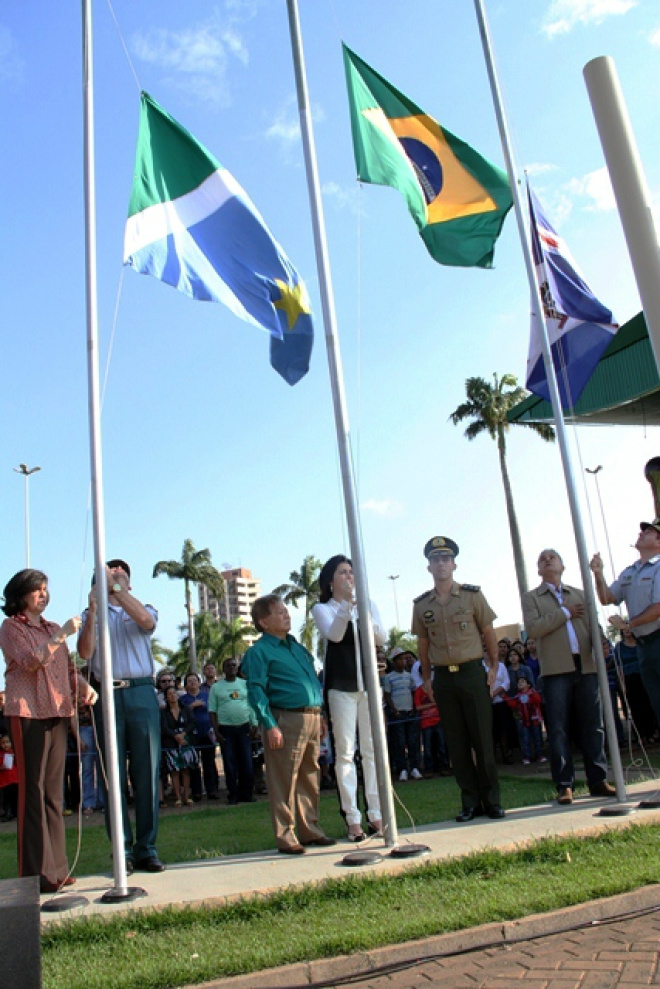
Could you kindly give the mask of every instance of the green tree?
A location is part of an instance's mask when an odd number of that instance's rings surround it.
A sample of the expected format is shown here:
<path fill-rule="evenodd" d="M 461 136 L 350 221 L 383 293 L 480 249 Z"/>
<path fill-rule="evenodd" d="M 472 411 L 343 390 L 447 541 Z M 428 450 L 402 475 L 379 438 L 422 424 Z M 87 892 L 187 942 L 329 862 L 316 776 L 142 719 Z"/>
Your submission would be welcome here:
<path fill-rule="evenodd" d="M 417 638 L 405 630 L 396 627 L 392 627 L 389 632 L 385 648 L 388 655 L 394 648 L 398 647 L 406 651 L 410 651 L 417 656 Z"/>
<path fill-rule="evenodd" d="M 195 645 L 197 663 L 201 669 L 207 661 L 217 663 L 220 655 L 221 631 L 221 624 L 210 611 L 199 611 L 193 618 Z M 188 624 L 180 625 L 181 638 L 180 643 L 180 650 L 185 653 L 187 663 L 190 652 L 190 640 Z"/>
<path fill-rule="evenodd" d="M 316 629 L 311 613 L 312 606 L 318 602 L 320 590 L 318 577 L 322 566 L 320 561 L 311 554 L 304 558 L 300 571 L 295 570 L 290 573 L 289 582 L 278 586 L 271 592 L 282 597 L 285 603 L 296 607 L 300 601 L 304 600 L 305 617 L 300 630 L 301 642 L 310 652 L 314 652 L 314 641 Z"/>
<path fill-rule="evenodd" d="M 249 644 L 248 638 L 258 635 L 257 631 L 251 624 L 245 624 L 239 616 L 228 622 L 220 621 L 220 659 L 234 657 L 239 658 L 244 654 Z"/>
<path fill-rule="evenodd" d="M 458 406 L 449 418 L 455 426 L 466 420 L 472 420 L 463 434 L 471 441 L 486 431 L 497 445 L 518 586 L 521 597 L 528 588 L 522 545 L 506 460 L 506 435 L 510 427 L 506 414 L 526 397 L 527 391 L 518 385 L 516 376 L 506 373 L 500 378 L 494 373 L 492 385 L 481 377 L 469 377 L 466 382 L 466 393 L 467 401 Z M 556 435 L 552 426 L 542 423 L 516 423 L 531 429 L 548 442 L 554 441 Z"/>
<path fill-rule="evenodd" d="M 170 579 L 184 580 L 185 590 L 185 603 L 188 621 L 189 649 L 190 669 L 197 673 L 197 659 L 191 595 L 191 584 L 202 584 L 217 598 L 221 598 L 224 592 L 224 581 L 220 572 L 211 563 L 211 552 L 207 549 L 197 551 L 191 539 L 184 540 L 181 560 L 159 561 L 153 568 L 153 578 L 165 573 Z"/>

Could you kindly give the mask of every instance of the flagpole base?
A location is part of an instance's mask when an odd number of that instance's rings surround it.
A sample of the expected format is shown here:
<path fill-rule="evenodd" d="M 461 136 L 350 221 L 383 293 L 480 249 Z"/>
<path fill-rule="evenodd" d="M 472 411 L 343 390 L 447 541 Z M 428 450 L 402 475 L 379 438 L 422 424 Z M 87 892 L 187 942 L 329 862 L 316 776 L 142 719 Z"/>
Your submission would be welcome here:
<path fill-rule="evenodd" d="M 374 850 L 366 850 L 347 853 L 341 860 L 341 864 L 348 867 L 357 867 L 369 865 L 373 865 L 381 863 L 383 859 L 383 855 L 379 852 Z"/>
<path fill-rule="evenodd" d="M 604 806 L 599 809 L 598 816 L 606 816 L 610 817 L 619 816 L 624 816 L 632 813 L 637 809 L 631 804 L 618 803 Z"/>
<path fill-rule="evenodd" d="M 89 900 L 83 895 L 72 895 L 56 896 L 52 899 L 45 902 L 40 908 L 41 912 L 51 913 L 62 912 L 89 905 Z"/>
<path fill-rule="evenodd" d="M 406 843 L 408 844 L 398 845 L 393 847 L 390 852 L 390 857 L 398 859 L 411 858 L 429 854 L 431 850 L 429 845 L 418 843 Z"/>
<path fill-rule="evenodd" d="M 112 887 L 104 893 L 100 899 L 100 902 L 107 904 L 130 901 L 147 895 L 146 891 L 140 887 Z"/>

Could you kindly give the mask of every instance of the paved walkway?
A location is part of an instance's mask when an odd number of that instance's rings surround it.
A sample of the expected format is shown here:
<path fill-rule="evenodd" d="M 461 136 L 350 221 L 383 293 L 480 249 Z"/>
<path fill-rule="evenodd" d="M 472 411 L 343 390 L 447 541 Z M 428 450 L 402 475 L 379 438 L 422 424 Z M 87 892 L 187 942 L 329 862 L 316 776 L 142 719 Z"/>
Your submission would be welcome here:
<path fill-rule="evenodd" d="M 636 892 L 506 924 L 492 924 L 466 931 L 338 959 L 291 966 L 247 976 L 205 983 L 203 989 L 273 989 L 277 987 L 338 986 L 342 978 L 353 976 L 350 984 L 361 989 L 551 989 L 640 989 L 660 985 L 660 887 L 654 886 Z M 634 913 L 629 919 L 616 919 Z"/>
<path fill-rule="evenodd" d="M 311 962 L 206 984 L 204 989 L 272 989 L 288 987 L 336 986 L 349 977 L 362 989 L 586 989 L 633 989 L 660 985 L 660 913 L 650 912 L 660 906 L 660 886 L 653 886 L 634 893 L 503 924 L 496 924 L 336 959 Z M 130 902 L 104 904 L 100 897 L 114 885 L 109 876 L 81 877 L 73 890 L 89 902 L 63 914 L 42 914 L 44 924 L 58 918 L 162 908 L 167 905 L 221 904 L 243 896 L 266 894 L 280 888 L 368 870 L 373 874 L 399 871 L 416 865 L 421 859 L 394 859 L 382 841 L 369 845 L 383 856 L 376 864 L 355 869 L 346 867 L 342 857 L 356 848 L 344 842 L 330 848 L 313 848 L 296 860 L 270 851 L 171 866 L 159 875 L 135 873 L 127 882 L 143 888 L 145 895 Z M 657 798 L 658 792 L 651 782 L 628 786 L 630 815 L 601 815 L 617 806 L 610 800 L 582 797 L 566 808 L 551 803 L 508 812 L 505 821 L 479 820 L 463 826 L 451 821 L 399 833 L 401 847 L 414 841 L 428 845 L 427 857 L 438 861 L 486 848 L 512 849 L 544 836 L 572 834 L 597 835 L 602 829 L 626 827 L 632 822 L 660 821 L 660 809 L 636 809 L 640 800 Z M 642 908 L 649 912 L 632 920 L 621 918 Z"/>

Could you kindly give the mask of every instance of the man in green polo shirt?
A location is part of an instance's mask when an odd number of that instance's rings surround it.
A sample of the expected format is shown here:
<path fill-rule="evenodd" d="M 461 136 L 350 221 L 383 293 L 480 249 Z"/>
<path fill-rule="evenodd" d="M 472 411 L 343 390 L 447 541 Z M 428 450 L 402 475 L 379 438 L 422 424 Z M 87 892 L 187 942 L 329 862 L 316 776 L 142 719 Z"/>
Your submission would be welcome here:
<path fill-rule="evenodd" d="M 277 595 L 272 594 L 256 599 L 251 610 L 253 624 L 263 635 L 246 653 L 240 668 L 248 683 L 248 700 L 263 731 L 266 776 L 272 820 L 278 851 L 287 854 L 303 854 L 307 845 L 330 846 L 336 842 L 319 828 L 319 756 L 322 697 L 312 655 L 289 634 L 291 622 L 287 607 Z"/>

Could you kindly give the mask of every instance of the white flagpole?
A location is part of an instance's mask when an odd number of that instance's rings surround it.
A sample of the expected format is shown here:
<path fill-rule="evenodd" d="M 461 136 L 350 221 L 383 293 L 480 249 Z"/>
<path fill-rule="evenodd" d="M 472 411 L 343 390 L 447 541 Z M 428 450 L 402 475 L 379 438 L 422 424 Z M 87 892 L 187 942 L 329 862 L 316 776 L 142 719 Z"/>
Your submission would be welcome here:
<path fill-rule="evenodd" d="M 609 752 L 615 782 L 617 799 L 623 803 L 627 798 L 602 647 L 593 582 L 568 445 L 566 429 L 551 351 L 545 315 L 523 212 L 515 163 L 494 62 L 483 0 L 474 0 L 475 8 L 508 176 L 514 201 L 514 206 L 533 305 L 542 344 L 542 351 L 559 445 L 585 597 L 602 701 Z"/>
<path fill-rule="evenodd" d="M 336 429 L 352 562 L 355 573 L 356 594 L 364 659 L 364 669 L 373 739 L 379 793 L 386 845 L 391 848 L 399 842 L 393 801 L 382 707 L 382 698 L 378 675 L 366 569 L 362 543 L 342 368 L 319 182 L 314 139 L 308 96 L 299 20 L 296 0 L 287 0 L 288 13 L 301 128 L 312 219 Z"/>
<path fill-rule="evenodd" d="M 586 64 L 583 73 L 595 120 L 601 142 L 644 311 L 647 327 L 657 367 L 660 373 L 660 250 L 647 183 L 613 58 L 602 55 Z"/>
<path fill-rule="evenodd" d="M 128 890 L 123 834 L 122 809 L 120 790 L 111 658 L 107 605 L 106 559 L 102 472 L 102 451 L 100 423 L 97 283 L 93 82 L 93 50 L 91 0 L 82 0 L 83 38 L 84 193 L 85 209 L 86 308 L 89 431 L 95 566 L 98 626 L 98 646 L 101 674 L 101 696 L 105 749 L 105 767 L 108 783 L 109 817 L 113 859 L 114 888 L 105 894 L 103 900 L 129 899 L 136 895 L 135 890 Z"/>

